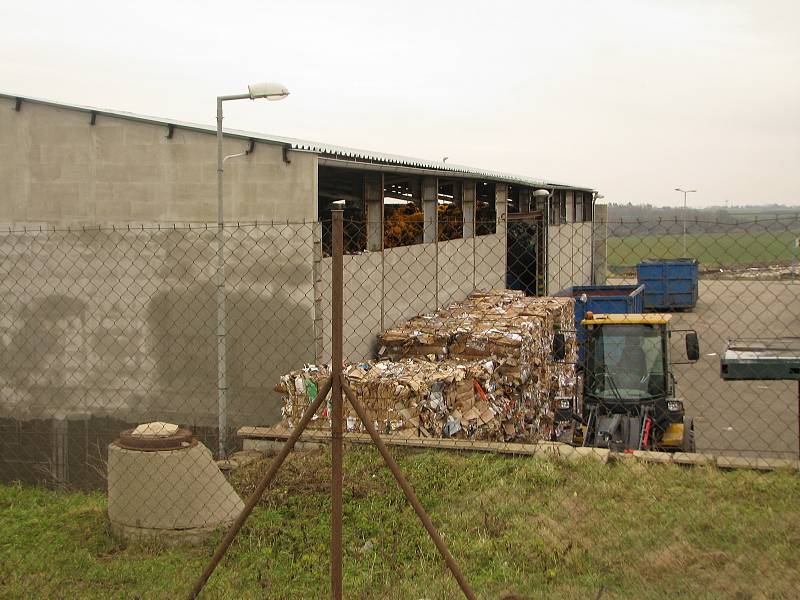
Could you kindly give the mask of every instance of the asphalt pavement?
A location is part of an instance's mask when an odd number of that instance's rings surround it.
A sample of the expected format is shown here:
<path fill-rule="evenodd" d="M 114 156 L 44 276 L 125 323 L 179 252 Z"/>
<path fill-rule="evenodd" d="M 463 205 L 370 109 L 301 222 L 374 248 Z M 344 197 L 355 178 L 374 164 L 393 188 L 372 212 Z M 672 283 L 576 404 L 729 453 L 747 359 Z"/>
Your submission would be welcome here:
<path fill-rule="evenodd" d="M 767 458 L 798 458 L 800 447 L 798 427 L 798 417 L 800 388 L 797 381 L 724 381 L 720 376 L 720 356 L 730 338 L 800 337 L 800 281 L 700 280 L 698 305 L 690 312 L 673 312 L 672 329 L 692 328 L 698 332 L 702 356 L 698 363 L 673 367 L 677 383 L 677 396 L 683 398 L 687 413 L 694 417 L 698 451 L 739 456 L 761 456 Z M 674 333 L 672 343 L 672 361 L 686 360 L 683 334 Z"/>

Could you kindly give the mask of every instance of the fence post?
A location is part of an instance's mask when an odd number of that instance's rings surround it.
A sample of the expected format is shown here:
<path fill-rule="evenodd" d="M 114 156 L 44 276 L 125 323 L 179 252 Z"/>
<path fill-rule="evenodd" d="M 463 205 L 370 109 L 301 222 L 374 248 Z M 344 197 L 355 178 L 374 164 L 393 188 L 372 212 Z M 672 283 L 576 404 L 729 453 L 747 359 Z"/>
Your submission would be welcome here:
<path fill-rule="evenodd" d="M 331 499 L 331 599 L 341 600 L 342 596 L 342 490 L 343 480 L 342 399 L 341 379 L 343 352 L 343 210 L 332 210 L 332 354 L 331 377 L 332 384 L 331 393 L 331 450 L 332 464 Z"/>
<path fill-rule="evenodd" d="M 222 98 L 217 98 L 217 190 L 218 194 L 217 213 L 217 255 L 216 278 L 216 339 L 217 361 L 218 441 L 218 458 L 223 459 L 227 456 L 228 399 L 227 388 L 227 321 L 225 275 L 225 245 L 223 195 L 223 170 L 224 160 L 222 151 L 223 147 L 222 118 Z"/>

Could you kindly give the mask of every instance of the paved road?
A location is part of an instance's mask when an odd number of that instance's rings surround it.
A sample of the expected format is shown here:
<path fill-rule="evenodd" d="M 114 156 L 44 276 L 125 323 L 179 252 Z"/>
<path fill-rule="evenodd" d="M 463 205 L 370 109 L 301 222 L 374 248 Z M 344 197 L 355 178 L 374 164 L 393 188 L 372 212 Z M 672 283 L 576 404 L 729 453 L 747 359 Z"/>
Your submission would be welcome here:
<path fill-rule="evenodd" d="M 719 375 L 719 359 L 729 338 L 800 336 L 800 282 L 777 281 L 701 280 L 698 305 L 693 312 L 673 314 L 673 329 L 694 328 L 699 334 L 702 358 L 696 365 L 675 365 L 678 396 L 683 397 L 688 413 L 694 416 L 698 450 L 722 454 L 784 458 L 798 458 L 798 383 L 787 381 L 723 381 Z M 672 361 L 685 358 L 683 335 L 673 335 Z"/>

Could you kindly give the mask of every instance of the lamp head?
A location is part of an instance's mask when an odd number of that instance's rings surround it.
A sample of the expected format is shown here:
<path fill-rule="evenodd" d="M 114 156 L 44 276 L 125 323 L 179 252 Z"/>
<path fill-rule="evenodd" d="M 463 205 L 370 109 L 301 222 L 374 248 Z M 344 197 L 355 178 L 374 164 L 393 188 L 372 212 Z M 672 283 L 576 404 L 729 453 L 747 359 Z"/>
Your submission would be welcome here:
<path fill-rule="evenodd" d="M 534 191 L 533 190 L 532 195 L 535 197 L 544 197 L 549 196 L 551 192 L 549 190 L 545 189 L 538 189 Z"/>
<path fill-rule="evenodd" d="M 273 101 L 281 100 L 285 98 L 289 95 L 289 91 L 287 87 L 281 84 L 273 82 L 262 82 L 249 85 L 248 87 L 249 93 L 251 99 L 264 98 Z"/>

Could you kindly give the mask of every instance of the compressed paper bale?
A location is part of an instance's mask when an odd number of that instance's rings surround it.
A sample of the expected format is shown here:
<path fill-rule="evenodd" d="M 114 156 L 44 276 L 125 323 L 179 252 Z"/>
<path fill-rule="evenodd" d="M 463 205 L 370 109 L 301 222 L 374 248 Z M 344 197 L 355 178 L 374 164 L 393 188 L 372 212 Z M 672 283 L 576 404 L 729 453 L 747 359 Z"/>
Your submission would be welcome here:
<path fill-rule="evenodd" d="M 416 359 L 407 359 L 400 361 L 375 361 L 347 366 L 344 371 L 346 380 L 365 409 L 366 413 L 380 431 L 407 436 L 464 438 L 507 441 L 525 430 L 524 414 L 513 391 L 493 381 L 496 371 L 494 361 L 472 362 L 454 361 L 434 362 Z M 282 376 L 279 388 L 284 394 L 283 410 L 287 426 L 294 426 L 312 400 L 306 391 L 306 380 L 324 380 L 328 373 L 327 368 L 308 367 Z M 346 430 L 359 432 L 365 430 L 346 401 L 343 412 L 343 426 Z M 311 424 L 317 428 L 330 428 L 330 410 L 323 405 Z"/>
<path fill-rule="evenodd" d="M 525 417 L 544 436 L 552 431 L 555 397 L 575 393 L 574 365 L 554 363 L 551 358 L 553 333 L 560 330 L 570 330 L 574 325 L 574 300 L 570 298 L 526 297 L 520 292 L 509 290 L 491 290 L 472 294 L 463 301 L 455 303 L 434 313 L 416 317 L 378 336 L 382 355 L 396 359 L 430 355 L 436 360 L 473 361 L 483 359 L 502 360 L 495 379 L 506 388 L 505 393 L 516 397 L 517 403 L 524 407 Z M 573 337 L 567 337 L 567 362 L 574 362 L 577 349 Z"/>
<path fill-rule="evenodd" d="M 435 313 L 417 316 L 379 335 L 380 356 L 393 359 L 349 365 L 345 370 L 347 380 L 378 429 L 393 434 L 478 439 L 536 441 L 547 439 L 553 434 L 555 396 L 572 395 L 575 388 L 574 365 L 554 363 L 551 359 L 553 333 L 573 328 L 574 322 L 574 300 L 570 298 L 531 298 L 511 289 L 478 292 Z M 310 403 L 309 381 L 318 389 L 329 372 L 323 367 L 308 366 L 283 377 L 278 387 L 284 394 L 283 412 L 288 424 L 296 423 Z M 343 427 L 352 431 L 363 431 L 349 403 L 345 402 Z M 329 407 L 324 405 L 309 426 L 330 428 Z M 573 337 L 567 337 L 567 362 L 574 362 L 577 350 Z"/>

